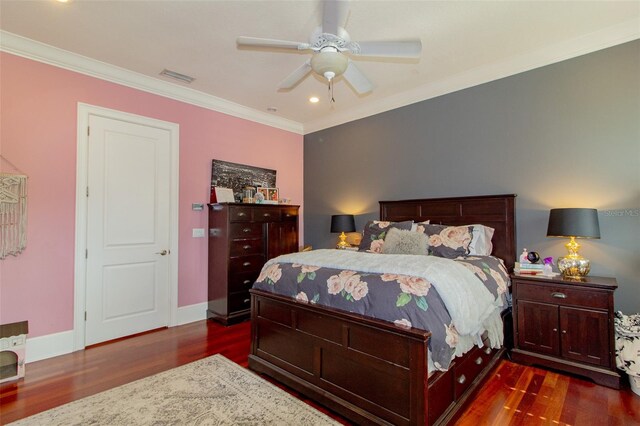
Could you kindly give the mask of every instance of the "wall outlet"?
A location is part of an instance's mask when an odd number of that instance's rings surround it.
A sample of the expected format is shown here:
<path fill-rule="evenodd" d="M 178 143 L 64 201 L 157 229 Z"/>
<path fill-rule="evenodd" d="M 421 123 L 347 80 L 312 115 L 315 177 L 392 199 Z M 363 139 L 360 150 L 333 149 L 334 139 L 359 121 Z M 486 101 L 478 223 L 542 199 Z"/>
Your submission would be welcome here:
<path fill-rule="evenodd" d="M 205 237 L 205 229 L 203 228 L 193 228 L 192 231 L 192 237 L 195 238 L 201 238 Z"/>

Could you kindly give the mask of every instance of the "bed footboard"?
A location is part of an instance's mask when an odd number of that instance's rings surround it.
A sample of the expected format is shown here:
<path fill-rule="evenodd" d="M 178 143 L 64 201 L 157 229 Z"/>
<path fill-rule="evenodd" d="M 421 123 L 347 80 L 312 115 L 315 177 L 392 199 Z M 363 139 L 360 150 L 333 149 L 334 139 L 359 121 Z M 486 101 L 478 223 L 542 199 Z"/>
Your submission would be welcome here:
<path fill-rule="evenodd" d="M 425 424 L 428 417 L 427 406 L 427 346 L 430 332 L 397 327 L 392 324 L 323 307 L 296 303 L 289 299 L 251 289 L 252 299 L 252 339 L 249 365 L 252 369 L 270 376 L 350 419 L 362 424 L 370 423 L 403 425 Z"/>
<path fill-rule="evenodd" d="M 454 361 L 448 371 L 435 373 L 429 379 L 427 365 L 429 332 L 416 329 L 405 329 L 386 322 L 321 306 L 298 303 L 288 298 L 257 290 L 251 290 L 252 339 L 248 367 L 271 377 L 358 424 L 382 424 L 405 425 L 446 424 L 459 415 L 502 355 L 502 350 L 475 348 L 464 356 Z"/>

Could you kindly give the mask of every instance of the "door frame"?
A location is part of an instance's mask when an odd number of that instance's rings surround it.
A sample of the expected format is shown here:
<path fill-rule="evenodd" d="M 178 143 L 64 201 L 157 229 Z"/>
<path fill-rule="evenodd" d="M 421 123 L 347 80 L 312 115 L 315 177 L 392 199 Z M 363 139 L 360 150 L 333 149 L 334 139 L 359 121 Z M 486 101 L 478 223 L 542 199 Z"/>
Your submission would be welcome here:
<path fill-rule="evenodd" d="M 77 136 L 76 193 L 75 251 L 74 261 L 75 265 L 74 282 L 74 351 L 85 349 L 85 324 L 87 269 L 86 251 L 88 234 L 87 229 L 87 220 L 88 198 L 86 194 L 88 183 L 88 149 L 89 137 L 88 133 L 89 119 L 91 115 L 103 117 L 167 130 L 170 135 L 170 203 L 169 248 L 170 252 L 169 261 L 169 314 L 168 323 L 170 327 L 177 325 L 178 301 L 178 249 L 179 227 L 178 217 L 179 207 L 179 124 L 173 123 L 78 102 L 77 109 Z"/>

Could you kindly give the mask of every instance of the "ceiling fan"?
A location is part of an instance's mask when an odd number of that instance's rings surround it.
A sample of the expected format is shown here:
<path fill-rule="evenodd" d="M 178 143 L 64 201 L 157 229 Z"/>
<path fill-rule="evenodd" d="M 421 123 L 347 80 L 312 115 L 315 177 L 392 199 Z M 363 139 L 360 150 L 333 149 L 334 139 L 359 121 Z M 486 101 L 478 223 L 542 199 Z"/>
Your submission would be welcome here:
<path fill-rule="evenodd" d="M 334 0 L 324 0 L 322 25 L 314 30 L 310 36 L 309 43 L 250 37 L 237 37 L 238 46 L 245 46 L 290 49 L 300 51 L 311 51 L 312 57 L 294 71 L 278 85 L 278 89 L 291 89 L 303 79 L 312 71 L 326 79 L 331 89 L 333 79 L 341 74 L 358 94 L 364 94 L 373 90 L 373 85 L 368 79 L 356 66 L 349 57 L 355 56 L 405 58 L 420 58 L 422 47 L 420 39 L 392 41 L 368 41 L 360 42 L 352 41 L 344 26 L 348 10 L 348 1 Z"/>

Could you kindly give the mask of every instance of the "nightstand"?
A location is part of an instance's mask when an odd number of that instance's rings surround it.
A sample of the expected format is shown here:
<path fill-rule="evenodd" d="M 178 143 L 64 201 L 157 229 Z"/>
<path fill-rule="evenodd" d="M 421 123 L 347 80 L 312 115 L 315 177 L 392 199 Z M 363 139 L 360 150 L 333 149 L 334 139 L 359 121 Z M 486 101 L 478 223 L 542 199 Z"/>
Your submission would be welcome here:
<path fill-rule="evenodd" d="M 529 364 L 535 364 L 589 377 L 598 384 L 618 389 L 620 388 L 620 376 L 616 370 L 613 320 L 614 310 L 613 295 L 617 285 L 615 278 L 589 276 L 582 280 L 565 279 L 560 276 L 556 277 L 527 276 L 511 274 L 512 284 L 515 346 L 511 353 L 514 361 Z"/>

